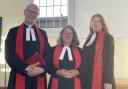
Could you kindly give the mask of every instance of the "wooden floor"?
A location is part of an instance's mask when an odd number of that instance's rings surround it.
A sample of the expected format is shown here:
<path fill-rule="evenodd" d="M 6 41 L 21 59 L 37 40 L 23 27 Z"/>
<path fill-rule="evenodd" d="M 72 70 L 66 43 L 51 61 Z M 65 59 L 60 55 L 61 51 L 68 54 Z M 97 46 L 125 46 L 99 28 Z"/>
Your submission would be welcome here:
<path fill-rule="evenodd" d="M 127 88 L 128 84 L 127 86 L 118 86 L 117 89 L 128 89 L 128 86 Z M 6 89 L 8 88 L 0 87 L 0 89 Z"/>
<path fill-rule="evenodd" d="M 128 89 L 128 79 L 116 79 L 116 89 Z M 0 87 L 0 89 L 7 89 L 4 87 Z"/>
<path fill-rule="evenodd" d="M 127 88 L 128 84 L 127 86 L 121 86 L 119 87 L 118 85 L 117 89 L 128 89 L 128 86 Z M 8 88 L 0 87 L 0 89 L 6 89 Z"/>

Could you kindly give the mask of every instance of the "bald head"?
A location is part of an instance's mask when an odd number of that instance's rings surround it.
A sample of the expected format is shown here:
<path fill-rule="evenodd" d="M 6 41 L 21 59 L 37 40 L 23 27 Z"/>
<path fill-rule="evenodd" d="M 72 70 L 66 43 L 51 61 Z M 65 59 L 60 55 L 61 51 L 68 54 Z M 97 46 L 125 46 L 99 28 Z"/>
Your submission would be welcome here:
<path fill-rule="evenodd" d="M 25 11 L 30 11 L 39 15 L 39 7 L 37 5 L 33 4 L 30 4 L 26 6 Z"/>

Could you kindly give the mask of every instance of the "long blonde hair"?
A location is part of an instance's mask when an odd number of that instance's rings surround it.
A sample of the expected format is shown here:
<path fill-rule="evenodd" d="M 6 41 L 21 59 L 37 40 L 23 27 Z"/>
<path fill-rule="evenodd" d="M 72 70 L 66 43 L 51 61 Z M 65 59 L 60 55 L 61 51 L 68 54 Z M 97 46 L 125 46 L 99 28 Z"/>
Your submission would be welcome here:
<path fill-rule="evenodd" d="M 92 16 L 90 23 L 90 30 L 89 34 L 87 38 L 90 37 L 91 34 L 93 34 L 93 29 L 91 27 L 91 23 L 94 17 L 99 17 L 101 21 L 102 27 L 102 31 L 106 32 L 104 33 L 109 33 L 109 31 L 104 19 L 104 17 L 100 14 L 96 14 Z"/>

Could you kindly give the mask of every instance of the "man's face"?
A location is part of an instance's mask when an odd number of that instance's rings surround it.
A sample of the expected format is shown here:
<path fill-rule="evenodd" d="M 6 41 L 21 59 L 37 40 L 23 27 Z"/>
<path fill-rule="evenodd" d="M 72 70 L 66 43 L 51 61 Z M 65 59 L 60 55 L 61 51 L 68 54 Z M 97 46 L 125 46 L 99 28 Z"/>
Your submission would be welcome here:
<path fill-rule="evenodd" d="M 39 8 L 37 6 L 33 5 L 29 5 L 29 7 L 28 5 L 24 11 L 25 19 L 25 23 L 29 24 L 30 25 L 34 25 L 39 14 Z"/>

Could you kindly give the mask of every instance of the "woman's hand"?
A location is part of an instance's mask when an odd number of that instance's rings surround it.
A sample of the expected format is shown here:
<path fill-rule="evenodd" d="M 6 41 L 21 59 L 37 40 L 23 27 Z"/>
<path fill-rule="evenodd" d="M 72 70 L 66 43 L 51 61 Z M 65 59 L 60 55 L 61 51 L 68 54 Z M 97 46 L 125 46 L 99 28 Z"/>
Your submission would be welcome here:
<path fill-rule="evenodd" d="M 59 69 L 59 71 L 58 69 L 56 73 L 61 76 L 64 77 L 66 77 L 67 73 L 67 70 L 63 69 Z"/>
<path fill-rule="evenodd" d="M 104 89 L 112 89 L 112 84 L 108 83 L 104 83 Z"/>
<path fill-rule="evenodd" d="M 79 71 L 77 70 L 71 70 L 59 69 L 61 70 L 57 70 L 57 74 L 66 78 L 72 78 L 78 75 L 79 75 Z"/>
<path fill-rule="evenodd" d="M 79 75 L 79 71 L 74 69 L 72 70 L 67 71 L 69 72 L 69 76 L 67 77 L 72 78 L 76 76 Z"/>

